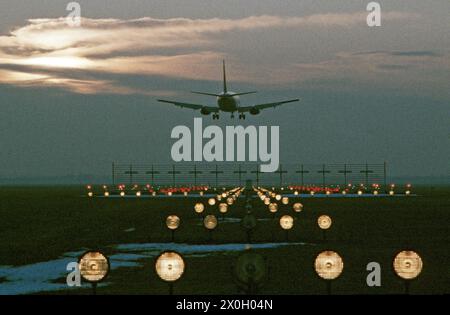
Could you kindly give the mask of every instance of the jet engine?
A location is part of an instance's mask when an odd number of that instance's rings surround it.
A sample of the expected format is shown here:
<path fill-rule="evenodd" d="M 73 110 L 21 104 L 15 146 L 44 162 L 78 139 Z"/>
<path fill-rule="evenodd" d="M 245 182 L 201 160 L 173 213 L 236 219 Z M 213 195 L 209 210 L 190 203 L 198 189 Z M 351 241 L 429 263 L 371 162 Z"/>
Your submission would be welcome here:
<path fill-rule="evenodd" d="M 209 112 L 206 108 L 202 108 L 200 112 L 201 112 L 202 115 L 209 115 L 210 114 L 210 110 Z"/>
<path fill-rule="evenodd" d="M 260 113 L 260 110 L 254 107 L 252 108 L 251 108 L 249 112 L 250 112 L 251 115 L 256 115 Z"/>

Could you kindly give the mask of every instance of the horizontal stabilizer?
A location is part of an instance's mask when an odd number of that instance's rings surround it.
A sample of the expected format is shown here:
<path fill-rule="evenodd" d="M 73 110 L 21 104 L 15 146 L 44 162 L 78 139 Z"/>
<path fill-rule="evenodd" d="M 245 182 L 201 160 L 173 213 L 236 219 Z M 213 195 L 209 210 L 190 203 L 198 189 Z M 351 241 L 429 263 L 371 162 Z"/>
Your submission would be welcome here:
<path fill-rule="evenodd" d="M 191 93 L 196 94 L 211 96 L 217 97 L 221 96 L 218 94 L 211 93 L 199 92 L 195 91 L 191 91 Z"/>

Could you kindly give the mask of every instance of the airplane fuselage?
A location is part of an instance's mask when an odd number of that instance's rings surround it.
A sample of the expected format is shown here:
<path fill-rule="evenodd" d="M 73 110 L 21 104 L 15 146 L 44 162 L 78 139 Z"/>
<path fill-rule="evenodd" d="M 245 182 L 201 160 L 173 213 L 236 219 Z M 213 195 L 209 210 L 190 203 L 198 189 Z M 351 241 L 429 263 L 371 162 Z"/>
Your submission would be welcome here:
<path fill-rule="evenodd" d="M 236 112 L 238 108 L 240 105 L 240 98 L 233 92 L 228 92 L 224 93 L 222 92 L 217 98 L 217 103 L 220 110 L 224 112 L 232 112 L 230 113 Z"/>

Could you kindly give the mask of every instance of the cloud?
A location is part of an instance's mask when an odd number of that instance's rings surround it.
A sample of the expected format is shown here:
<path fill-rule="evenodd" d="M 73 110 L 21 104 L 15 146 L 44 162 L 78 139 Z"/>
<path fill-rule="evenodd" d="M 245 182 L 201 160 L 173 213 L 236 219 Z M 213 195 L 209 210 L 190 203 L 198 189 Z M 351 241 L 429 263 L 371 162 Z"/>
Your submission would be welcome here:
<path fill-rule="evenodd" d="M 149 76 L 163 76 L 187 79 L 204 80 L 217 80 L 217 61 L 224 57 L 224 53 L 215 49 L 220 38 L 218 35 L 236 32 L 245 32 L 281 28 L 347 28 L 364 25 L 367 12 L 350 13 L 321 14 L 299 17 L 285 17 L 268 15 L 247 17 L 239 19 L 189 19 L 185 18 L 159 19 L 147 17 L 130 20 L 108 19 L 92 19 L 82 18 L 82 27 L 70 27 L 65 18 L 49 19 L 31 19 L 27 25 L 14 30 L 8 35 L 0 37 L 0 83 L 18 85 L 53 86 L 67 89 L 79 93 L 151 93 L 147 90 L 122 86 L 112 80 L 98 79 L 98 74 Z M 414 14 L 398 12 L 385 12 L 383 16 L 384 20 L 402 20 L 418 17 Z M 254 74 L 236 79 L 246 81 L 258 79 Z M 21 72 L 8 70 L 8 66 L 22 66 Z M 272 82 L 280 82 L 280 78 L 273 75 Z M 72 72 L 76 72 L 78 77 L 73 77 Z M 85 73 L 85 77 L 79 77 L 81 73 Z"/>
<path fill-rule="evenodd" d="M 286 72 L 284 76 L 294 81 L 298 77 L 296 82 L 300 82 L 305 86 L 320 89 L 328 89 L 351 90 L 358 86 L 366 86 L 380 90 L 380 94 L 390 88 L 410 95 L 418 93 L 432 95 L 436 97 L 446 95 L 450 96 L 448 92 L 448 74 L 450 70 L 450 53 L 443 54 L 430 51 L 410 51 L 406 52 L 398 51 L 373 51 L 371 52 L 358 52 L 354 53 L 344 52 L 336 54 L 333 58 L 319 62 L 309 63 L 297 63 Z M 302 73 L 301 79 L 295 73 Z"/>

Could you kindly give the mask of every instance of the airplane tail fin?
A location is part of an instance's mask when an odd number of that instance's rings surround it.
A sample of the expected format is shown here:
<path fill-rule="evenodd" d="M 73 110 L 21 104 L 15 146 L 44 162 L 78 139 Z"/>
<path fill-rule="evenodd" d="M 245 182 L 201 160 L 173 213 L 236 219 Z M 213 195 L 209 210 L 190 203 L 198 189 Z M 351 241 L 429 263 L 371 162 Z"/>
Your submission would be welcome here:
<path fill-rule="evenodd" d="M 223 92 L 226 93 L 227 93 L 227 87 L 226 72 L 225 60 L 223 60 Z"/>
<path fill-rule="evenodd" d="M 225 60 L 223 60 L 223 93 L 227 93 L 228 91 L 227 87 L 226 68 Z M 199 92 L 195 91 L 191 91 L 191 93 L 203 95 L 219 97 L 224 96 L 220 94 L 211 93 Z M 258 93 L 255 91 L 250 91 L 252 92 L 233 93 L 232 95 L 234 96 L 238 96 L 251 94 Z"/>

